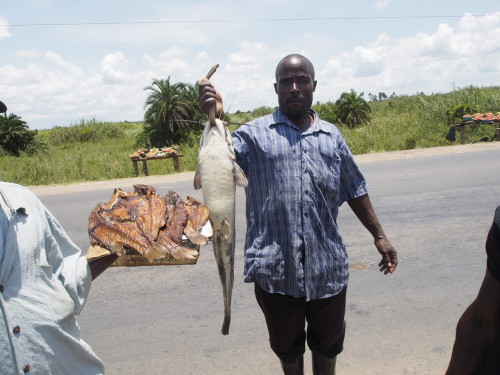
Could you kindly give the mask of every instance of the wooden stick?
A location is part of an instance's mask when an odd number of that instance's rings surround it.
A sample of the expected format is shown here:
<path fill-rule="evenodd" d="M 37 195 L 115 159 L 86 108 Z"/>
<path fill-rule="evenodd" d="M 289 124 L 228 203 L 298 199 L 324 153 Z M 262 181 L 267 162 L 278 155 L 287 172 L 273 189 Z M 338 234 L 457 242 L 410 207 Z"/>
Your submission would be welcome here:
<path fill-rule="evenodd" d="M 215 113 L 216 111 L 216 105 L 215 105 L 211 107 L 209 111 L 208 117 L 211 125 L 214 126 L 216 125 L 215 119 L 216 119 Z M 211 77 L 216 71 L 219 66 L 219 64 L 217 64 L 213 66 L 207 74 L 206 77 L 209 80 Z"/>
<path fill-rule="evenodd" d="M 213 66 L 208 73 L 207 72 L 206 78 L 209 80 L 211 77 L 216 71 L 219 66 L 219 64 L 217 64 Z"/>

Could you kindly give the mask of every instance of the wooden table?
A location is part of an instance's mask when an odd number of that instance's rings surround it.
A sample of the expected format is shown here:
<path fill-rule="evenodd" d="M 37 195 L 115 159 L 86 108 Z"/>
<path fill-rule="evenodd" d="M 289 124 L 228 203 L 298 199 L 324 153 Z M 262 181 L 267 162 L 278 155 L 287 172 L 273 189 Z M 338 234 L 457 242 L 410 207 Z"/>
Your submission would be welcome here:
<path fill-rule="evenodd" d="M 160 156 L 138 157 L 131 157 L 132 162 L 134 168 L 135 176 L 139 175 L 138 161 L 142 162 L 142 166 L 143 172 L 145 176 L 149 176 L 149 173 L 147 165 L 148 161 L 156 160 L 171 159 L 173 160 L 174 169 L 176 172 L 180 172 L 179 158 L 184 156 L 181 154 L 174 153 Z"/>
<path fill-rule="evenodd" d="M 466 143 L 466 139 L 465 128 L 467 125 L 489 125 L 494 127 L 495 129 L 495 133 L 493 137 L 492 136 L 492 140 L 496 141 L 500 141 L 500 123 L 498 122 L 484 122 L 466 121 L 465 121 L 453 124 L 454 127 L 458 128 L 458 129 L 460 133 L 460 140 L 461 144 L 465 144 Z"/>

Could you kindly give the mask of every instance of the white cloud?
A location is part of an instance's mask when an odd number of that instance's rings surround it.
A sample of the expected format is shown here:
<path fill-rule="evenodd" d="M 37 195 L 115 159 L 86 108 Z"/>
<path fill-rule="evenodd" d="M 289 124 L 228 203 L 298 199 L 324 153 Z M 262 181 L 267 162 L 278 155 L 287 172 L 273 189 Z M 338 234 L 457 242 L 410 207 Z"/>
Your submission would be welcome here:
<path fill-rule="evenodd" d="M 384 68 L 384 56 L 384 52 L 380 46 L 374 45 L 371 47 L 366 48 L 364 47 L 356 47 L 352 54 L 352 59 L 354 63 L 355 74 L 358 76 L 368 76 L 377 75 L 381 73 Z"/>
<path fill-rule="evenodd" d="M 207 56 L 205 53 L 201 52 L 193 56 L 193 51 L 187 48 L 183 48 L 176 46 L 174 46 L 162 52 L 156 57 L 148 55 L 143 56 L 146 63 L 148 82 L 145 82 L 149 85 L 152 78 L 163 79 L 170 77 L 171 82 L 184 82 L 193 83 L 197 80 L 193 78 L 195 77 L 201 78 L 204 70 L 198 64 L 203 64 L 207 63 Z"/>
<path fill-rule="evenodd" d="M 27 49 L 23 50 L 20 50 L 16 52 L 16 56 L 17 56 L 24 59 L 35 59 L 39 57 L 40 57 L 40 53 L 38 50 L 34 49 Z"/>
<path fill-rule="evenodd" d="M 359 92 L 410 94 L 421 91 L 428 92 L 448 91 L 455 85 L 497 85 L 500 68 L 500 12 L 490 17 L 474 17 L 466 14 L 455 26 L 444 23 L 436 27 L 433 32 L 417 33 L 404 37 L 395 37 L 388 32 L 377 36 L 368 43 L 364 43 L 347 50 L 334 50 L 329 58 L 319 59 L 322 44 L 330 46 L 335 36 L 304 33 L 297 39 L 273 43 L 247 38 L 236 45 L 228 44 L 219 50 L 203 46 L 200 48 L 182 43 L 170 44 L 162 51 L 151 52 L 147 47 L 136 55 L 123 49 L 101 55 L 91 68 L 83 68 L 80 61 L 62 57 L 64 50 L 45 51 L 36 46 L 45 60 L 30 61 L 26 66 L 0 65 L 0 90 L 2 98 L 13 112 L 22 116 L 31 127 L 46 127 L 71 123 L 83 118 L 95 118 L 117 121 L 143 119 L 143 107 L 147 93 L 144 88 L 150 85 L 153 78 L 162 79 L 170 76 L 172 82 L 197 82 L 216 62 L 221 65 L 212 80 L 223 96 L 226 108 L 232 110 L 250 110 L 262 105 L 275 106 L 278 102 L 273 88 L 275 64 L 293 48 L 308 56 L 314 56 L 318 87 L 315 94 L 315 101 L 336 100 L 341 93 L 352 88 Z M 38 50 L 26 48 L 16 52 L 17 57 L 36 59 Z"/>
<path fill-rule="evenodd" d="M 53 63 L 57 66 L 64 69 L 71 73 L 71 75 L 81 78 L 84 74 L 82 70 L 77 65 L 67 62 L 60 56 L 54 52 L 50 51 L 49 51 L 45 53 L 45 58 L 49 61 Z"/>
<path fill-rule="evenodd" d="M 381 10 L 385 8 L 390 4 L 390 0 L 379 0 L 372 6 L 377 10 Z"/>
<path fill-rule="evenodd" d="M 323 99 L 327 98 L 325 92 L 331 97 L 333 91 L 337 97 L 342 91 L 347 91 L 352 88 L 366 93 L 384 91 L 409 94 L 421 91 L 449 91 L 454 84 L 461 85 L 491 85 L 498 84 L 498 72 L 500 68 L 500 12 L 494 17 L 478 17 L 464 16 L 455 29 L 447 24 L 440 24 L 433 34 L 420 33 L 410 37 L 400 38 L 391 38 L 383 33 L 374 42 L 331 57 L 319 74 L 320 88 L 326 86 L 322 92 Z"/>
<path fill-rule="evenodd" d="M 128 76 L 127 71 L 127 66 L 129 65 L 129 61 L 122 52 L 114 52 L 116 53 L 109 54 L 104 57 L 100 64 L 104 84 L 105 83 L 119 83 L 127 80 Z"/>
<path fill-rule="evenodd" d="M 12 36 L 10 32 L 9 31 L 9 26 L 10 24 L 7 19 L 3 18 L 0 17 L 0 40 L 4 38 L 7 38 Z"/>
<path fill-rule="evenodd" d="M 2 89 L 2 95 L 11 90 L 18 90 L 20 91 L 25 89 L 25 86 L 28 86 L 34 83 L 39 83 L 44 81 L 45 75 L 42 69 L 35 65 L 31 64 L 22 70 L 13 66 L 5 65 L 7 66 L 0 66 L 0 70 L 1 84 L 6 87 Z"/>

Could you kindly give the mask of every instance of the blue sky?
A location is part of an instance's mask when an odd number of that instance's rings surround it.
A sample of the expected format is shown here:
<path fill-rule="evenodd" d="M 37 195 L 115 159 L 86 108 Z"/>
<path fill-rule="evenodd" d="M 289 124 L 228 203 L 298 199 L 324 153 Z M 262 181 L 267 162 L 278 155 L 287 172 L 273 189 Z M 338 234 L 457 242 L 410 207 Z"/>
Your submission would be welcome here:
<path fill-rule="evenodd" d="M 108 121 L 142 121 L 147 90 L 153 79 L 164 79 L 170 76 L 171 82 L 195 83 L 216 63 L 221 65 L 211 80 L 222 93 L 228 111 L 250 110 L 263 105 L 274 107 L 278 103 L 273 87 L 275 66 L 282 57 L 290 53 L 302 53 L 314 63 L 318 83 L 314 101 L 337 100 L 341 93 L 351 89 L 366 93 L 404 94 L 448 92 L 467 85 L 486 86 L 500 85 L 500 2 L 492 0 L 437 0 L 403 1 L 399 0 L 301 1 L 274 0 L 234 1 L 176 1 L 162 0 L 122 1 L 0 0 L 0 99 L 33 130 L 77 123 L 84 119 Z"/>

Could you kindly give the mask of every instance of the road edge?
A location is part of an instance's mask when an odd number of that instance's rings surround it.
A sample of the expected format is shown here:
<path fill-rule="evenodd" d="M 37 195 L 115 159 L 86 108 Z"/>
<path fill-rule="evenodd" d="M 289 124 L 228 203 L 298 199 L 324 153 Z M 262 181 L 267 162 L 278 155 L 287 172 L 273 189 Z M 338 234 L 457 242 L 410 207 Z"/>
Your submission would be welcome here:
<path fill-rule="evenodd" d="M 87 191 L 111 189 L 129 186 L 136 184 L 158 185 L 168 183 L 188 181 L 194 179 L 194 171 L 165 175 L 143 176 L 128 178 L 68 184 L 54 185 L 26 186 L 38 196 L 42 196 Z M 439 147 L 375 153 L 355 155 L 356 161 L 360 164 L 381 161 L 402 159 L 440 155 L 474 152 L 500 149 L 500 142 L 482 142 L 473 144 L 445 146 Z"/>

